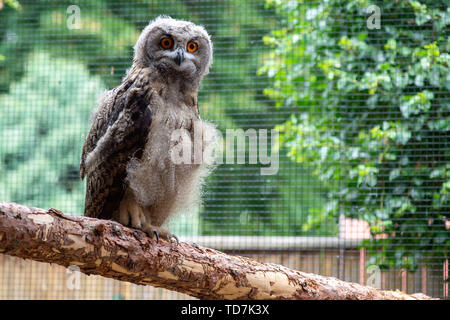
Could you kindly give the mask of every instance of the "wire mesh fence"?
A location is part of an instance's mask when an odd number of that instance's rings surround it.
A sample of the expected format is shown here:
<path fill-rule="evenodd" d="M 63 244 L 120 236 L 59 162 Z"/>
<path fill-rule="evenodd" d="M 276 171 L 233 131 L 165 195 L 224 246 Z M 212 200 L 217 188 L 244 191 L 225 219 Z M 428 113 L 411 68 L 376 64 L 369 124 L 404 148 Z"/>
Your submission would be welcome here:
<path fill-rule="evenodd" d="M 199 106 L 202 117 L 217 125 L 226 140 L 223 145 L 223 157 L 207 181 L 202 204 L 170 220 L 170 230 L 183 241 L 191 241 L 234 254 L 245 255 L 261 261 L 278 263 L 299 270 L 332 276 L 385 289 L 400 289 L 409 293 L 420 292 L 443 298 L 448 298 L 448 261 L 450 194 L 450 61 L 450 2 L 443 0 L 362 1 L 188 0 L 100 0 L 58 1 L 0 0 L 0 199 L 43 208 L 55 208 L 75 214 L 83 214 L 85 187 L 78 174 L 82 146 L 90 125 L 90 117 L 101 93 L 120 84 L 132 62 L 134 45 L 141 31 L 151 20 L 162 14 L 203 25 L 211 36 L 214 46 L 214 62 L 199 91 Z M 94 277 L 78 276 L 75 271 L 0 255 L 0 299 L 124 299 L 187 298 L 176 293 Z M 227 130 L 244 133 L 246 144 L 241 150 L 228 138 Z M 228 162 L 224 154 L 235 156 Z M 242 156 L 241 163 L 236 159 L 240 151 Z"/>

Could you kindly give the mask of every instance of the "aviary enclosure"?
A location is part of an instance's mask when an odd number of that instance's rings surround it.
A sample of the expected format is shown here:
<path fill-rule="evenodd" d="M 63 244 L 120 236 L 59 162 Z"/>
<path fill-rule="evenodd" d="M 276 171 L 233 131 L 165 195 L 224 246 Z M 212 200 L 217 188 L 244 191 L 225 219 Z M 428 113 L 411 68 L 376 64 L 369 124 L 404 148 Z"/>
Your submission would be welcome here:
<path fill-rule="evenodd" d="M 0 201 L 82 215 L 86 188 L 78 173 L 82 147 L 90 126 L 91 113 L 97 107 L 99 94 L 120 84 L 132 62 L 134 45 L 144 27 L 159 15 L 188 20 L 205 27 L 214 45 L 213 65 L 199 88 L 198 105 L 203 119 L 215 124 L 223 136 L 214 171 L 207 179 L 201 202 L 171 219 L 168 226 L 182 243 L 193 243 L 234 255 L 386 290 L 400 290 L 406 293 L 422 293 L 435 298 L 448 298 L 448 252 L 450 221 L 450 3 L 444 0 L 404 0 L 386 1 L 352 0 L 305 1 L 299 0 L 169 0 L 74 0 L 68 1 L 0 0 Z M 0 254 L 0 299 L 187 299 L 188 295 L 148 285 L 139 285 L 95 275 L 86 276 L 76 264 L 66 267 Z M 5 212 L 3 205 L 0 217 L 0 242 L 7 240 Z M 0 246 L 0 252 L 7 253 L 9 247 Z"/>

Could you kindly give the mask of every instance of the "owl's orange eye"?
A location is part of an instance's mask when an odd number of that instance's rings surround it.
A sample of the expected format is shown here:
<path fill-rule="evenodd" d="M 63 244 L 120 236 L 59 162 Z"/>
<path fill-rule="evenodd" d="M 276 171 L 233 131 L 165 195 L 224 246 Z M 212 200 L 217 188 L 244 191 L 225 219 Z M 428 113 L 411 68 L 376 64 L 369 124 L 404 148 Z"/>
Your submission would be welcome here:
<path fill-rule="evenodd" d="M 162 48 L 168 50 L 166 49 L 171 49 L 173 46 L 173 39 L 170 37 L 165 37 L 161 39 L 160 44 Z"/>
<path fill-rule="evenodd" d="M 198 48 L 198 44 L 197 43 L 193 41 L 189 41 L 187 45 L 187 51 L 191 53 L 192 53 L 196 52 Z"/>

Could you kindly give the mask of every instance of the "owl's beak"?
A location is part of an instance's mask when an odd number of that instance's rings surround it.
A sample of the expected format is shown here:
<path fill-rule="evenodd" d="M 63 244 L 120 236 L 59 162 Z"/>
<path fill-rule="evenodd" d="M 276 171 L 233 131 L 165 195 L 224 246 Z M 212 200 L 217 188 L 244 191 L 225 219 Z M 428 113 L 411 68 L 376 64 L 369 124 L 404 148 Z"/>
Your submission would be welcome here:
<path fill-rule="evenodd" d="M 174 59 L 174 60 L 177 64 L 179 67 L 181 64 L 184 60 L 184 54 L 182 49 L 178 49 L 176 56 Z"/>

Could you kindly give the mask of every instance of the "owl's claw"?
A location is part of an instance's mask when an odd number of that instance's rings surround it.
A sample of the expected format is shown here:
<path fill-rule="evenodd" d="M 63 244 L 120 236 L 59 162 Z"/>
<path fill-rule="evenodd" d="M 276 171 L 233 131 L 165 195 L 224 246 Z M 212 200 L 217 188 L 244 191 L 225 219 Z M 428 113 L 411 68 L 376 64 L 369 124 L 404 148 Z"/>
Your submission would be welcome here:
<path fill-rule="evenodd" d="M 159 235 L 158 231 L 154 230 L 152 230 L 152 231 L 156 238 L 156 242 L 159 243 Z"/>
<path fill-rule="evenodd" d="M 172 241 L 173 238 L 176 242 L 178 246 L 180 244 L 180 242 L 177 236 L 171 233 L 169 233 L 167 237 L 169 241 L 173 242 Z"/>
<path fill-rule="evenodd" d="M 142 231 L 144 231 L 148 236 L 152 238 L 156 238 L 156 242 L 159 243 L 159 239 L 161 238 L 166 240 L 167 241 L 172 242 L 172 238 L 173 239 L 175 240 L 177 244 L 179 244 L 179 240 L 177 236 L 174 235 L 167 230 L 160 227 L 154 226 L 150 224 L 146 223 L 144 225 L 143 223 Z"/>

